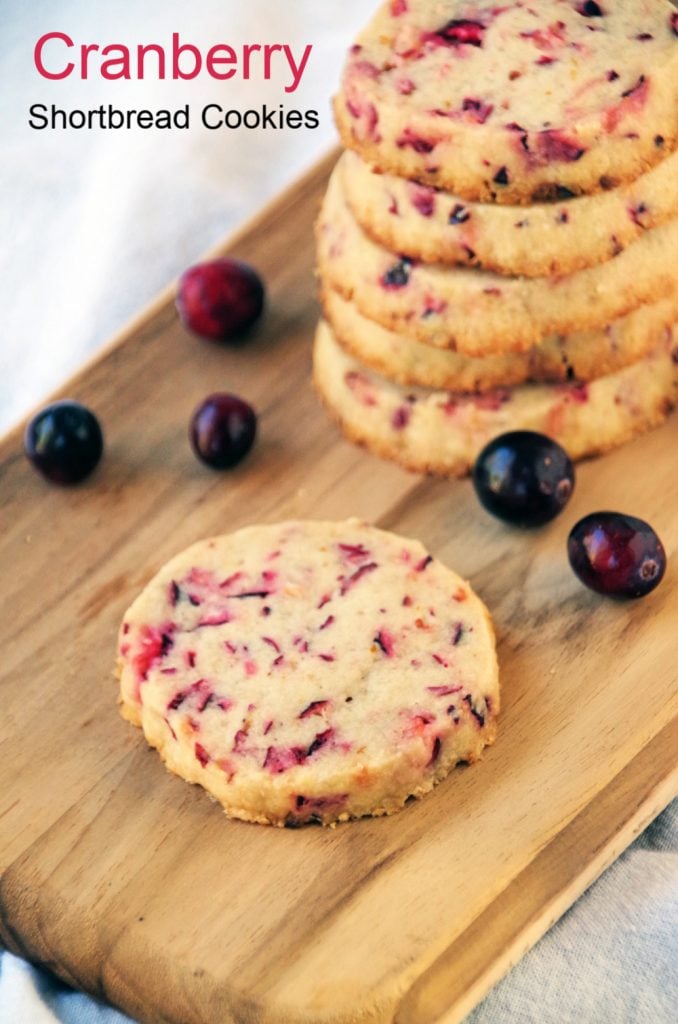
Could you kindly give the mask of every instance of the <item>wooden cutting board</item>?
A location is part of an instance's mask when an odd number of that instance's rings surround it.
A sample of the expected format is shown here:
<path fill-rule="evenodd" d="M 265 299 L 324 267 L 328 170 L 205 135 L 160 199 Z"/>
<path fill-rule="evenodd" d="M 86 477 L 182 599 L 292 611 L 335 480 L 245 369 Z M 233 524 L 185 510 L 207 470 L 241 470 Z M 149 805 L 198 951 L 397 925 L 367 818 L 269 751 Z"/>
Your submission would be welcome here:
<path fill-rule="evenodd" d="M 168 1024 L 346 1024 L 457 1022 L 676 793 L 678 646 L 678 420 L 609 457 L 581 466 L 576 497 L 559 521 L 540 531 L 523 533 L 505 527 L 481 512 L 469 483 L 417 479 L 346 444 L 326 418 L 309 384 L 311 339 L 318 311 L 314 297 L 312 224 L 331 164 L 327 159 L 259 217 L 229 248 L 258 265 L 270 288 L 270 307 L 265 323 L 247 347 L 223 350 L 188 337 L 177 323 L 170 290 L 62 391 L 94 407 L 106 428 L 107 457 L 92 480 L 74 491 L 49 487 L 26 465 L 18 430 L 0 443 L 0 621 L 1 675 L 0 912 L 2 940 L 12 949 L 145 1022 Z M 494 611 L 505 699 L 498 742 L 478 766 L 457 769 L 433 794 L 390 819 L 367 820 L 333 829 L 276 830 L 228 821 L 203 792 L 167 774 L 138 732 L 119 718 L 112 672 L 117 627 L 126 607 L 166 558 L 199 538 L 254 522 L 297 516 L 341 518 L 355 514 L 419 539 L 467 578 Z M 566 564 L 565 537 L 577 517 L 605 506 L 649 518 L 665 541 L 671 566 L 660 590 L 643 602 L 620 604 L 598 598 L 581 587 Z M 252 400 L 261 414 L 260 443 L 247 461 L 231 474 L 214 474 L 193 459 L 186 437 L 189 414 L 200 399 L 216 389 L 235 391 Z"/>

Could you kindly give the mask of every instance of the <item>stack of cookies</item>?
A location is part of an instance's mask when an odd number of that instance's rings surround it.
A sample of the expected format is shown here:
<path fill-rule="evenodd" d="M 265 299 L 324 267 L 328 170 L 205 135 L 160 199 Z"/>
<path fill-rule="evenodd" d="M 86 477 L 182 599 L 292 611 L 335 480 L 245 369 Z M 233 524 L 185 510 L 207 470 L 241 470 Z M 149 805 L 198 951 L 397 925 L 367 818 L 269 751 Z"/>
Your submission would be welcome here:
<path fill-rule="evenodd" d="M 351 50 L 334 111 L 346 150 L 333 174 L 318 223 L 318 257 L 324 318 L 318 328 L 314 354 L 314 379 L 325 404 L 350 438 L 414 470 L 457 475 L 468 471 L 482 447 L 494 436 L 512 429 L 535 429 L 557 439 L 575 459 L 605 451 L 662 422 L 676 401 L 678 381 L 672 330 L 678 314 L 678 12 L 668 0 L 517 0 L 497 5 L 449 0 L 387 0 Z"/>

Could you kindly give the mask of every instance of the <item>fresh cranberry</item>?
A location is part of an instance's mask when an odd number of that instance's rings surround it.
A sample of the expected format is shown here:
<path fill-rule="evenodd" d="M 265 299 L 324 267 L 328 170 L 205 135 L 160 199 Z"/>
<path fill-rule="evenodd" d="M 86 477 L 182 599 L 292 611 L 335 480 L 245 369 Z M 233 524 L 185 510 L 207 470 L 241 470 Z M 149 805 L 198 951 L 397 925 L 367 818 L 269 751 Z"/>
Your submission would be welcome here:
<path fill-rule="evenodd" d="M 103 451 L 103 434 L 98 420 L 91 411 L 79 403 L 72 401 L 60 401 L 45 407 L 27 425 L 24 438 L 25 453 L 36 470 L 49 480 L 62 485 L 69 485 L 78 483 L 90 475 L 99 462 Z"/>
<path fill-rule="evenodd" d="M 231 468 L 241 461 L 250 450 L 255 440 L 257 425 L 256 416 L 251 406 L 241 399 L 233 395 L 223 393 L 212 395 L 205 399 L 195 411 L 190 423 L 190 439 L 196 455 L 209 466 L 216 469 Z"/>
<path fill-rule="evenodd" d="M 568 537 L 568 556 L 574 572 L 587 587 L 599 593 L 616 597 L 635 598 L 644 596 L 656 588 L 663 578 L 666 568 L 666 555 L 662 543 L 649 524 L 635 517 L 612 512 L 599 512 L 588 515 L 576 524 Z"/>
<path fill-rule="evenodd" d="M 178 290 L 177 307 L 181 320 L 186 328 L 200 337 L 219 342 L 236 339 L 249 329 L 258 319 L 263 311 L 265 296 L 264 286 L 257 272 L 246 263 L 234 259 L 222 258 L 192 266 L 181 277 Z"/>
<path fill-rule="evenodd" d="M 528 431 L 515 431 L 496 437 L 479 455 L 473 471 L 473 481 L 479 500 L 486 510 L 499 518 L 519 526 L 539 526 L 551 520 L 561 512 L 571 497 L 575 481 L 574 467 L 566 452 L 555 442 L 544 435 Z"/>

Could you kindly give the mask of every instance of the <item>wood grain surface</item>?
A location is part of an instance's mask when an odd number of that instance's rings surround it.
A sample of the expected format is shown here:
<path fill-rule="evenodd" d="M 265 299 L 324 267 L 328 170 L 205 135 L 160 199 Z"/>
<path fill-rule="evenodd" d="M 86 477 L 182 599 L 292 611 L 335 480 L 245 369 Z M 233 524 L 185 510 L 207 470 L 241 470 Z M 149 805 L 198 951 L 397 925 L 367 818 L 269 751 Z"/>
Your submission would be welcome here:
<path fill-rule="evenodd" d="M 0 934 L 8 947 L 149 1024 L 364 1024 L 450 1024 L 460 1019 L 667 802 L 677 789 L 678 593 L 678 419 L 605 459 L 581 466 L 575 497 L 562 518 L 543 530 L 525 533 L 507 528 L 480 511 L 469 483 L 418 479 L 343 442 L 326 418 L 309 384 L 311 339 L 318 310 L 314 296 L 312 225 L 332 159 L 327 159 L 257 219 L 229 248 L 258 265 L 270 288 L 266 321 L 245 348 L 223 350 L 188 337 L 177 322 L 170 290 L 62 392 L 90 404 L 105 425 L 107 457 L 91 480 L 72 491 L 49 487 L 25 463 L 17 430 L 0 443 L 0 638 L 1 646 Z M 469 580 L 492 609 L 498 633 L 504 704 L 497 743 L 477 766 L 457 769 L 433 794 L 390 819 L 368 820 L 330 829 L 276 830 L 228 821 L 203 792 L 168 774 L 138 732 L 119 718 L 112 672 L 117 627 L 128 604 L 167 557 L 203 536 L 291 516 L 343 518 L 355 514 L 419 539 Z M 668 547 L 669 569 L 663 585 L 646 601 L 628 604 L 602 600 L 581 587 L 567 566 L 566 534 L 579 516 L 604 506 L 649 518 Z M 194 460 L 187 441 L 187 422 L 197 402 L 213 390 L 232 390 L 252 400 L 260 414 L 260 441 L 248 460 L 232 473 L 214 474 Z"/>

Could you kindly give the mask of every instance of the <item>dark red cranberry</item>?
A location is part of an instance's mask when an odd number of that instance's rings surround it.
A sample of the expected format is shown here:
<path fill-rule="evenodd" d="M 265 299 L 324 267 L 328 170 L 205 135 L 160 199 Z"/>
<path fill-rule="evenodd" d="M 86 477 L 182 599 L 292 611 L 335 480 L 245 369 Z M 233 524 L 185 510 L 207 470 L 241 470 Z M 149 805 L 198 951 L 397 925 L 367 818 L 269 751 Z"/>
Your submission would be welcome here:
<path fill-rule="evenodd" d="M 636 598 L 644 596 L 656 588 L 663 578 L 666 568 L 666 555 L 662 543 L 652 528 L 644 521 L 635 517 L 612 512 L 599 512 L 588 515 L 576 524 L 568 537 L 568 556 L 574 572 L 587 587 L 601 594 L 626 598 Z"/>
<path fill-rule="evenodd" d="M 95 415 L 82 404 L 72 401 L 60 401 L 46 407 L 33 418 L 26 427 L 24 442 L 25 453 L 32 464 L 44 477 L 55 483 L 66 485 L 79 483 L 92 473 L 102 456 L 104 442 L 101 427 Z"/>
<path fill-rule="evenodd" d="M 402 258 L 399 262 L 395 264 L 383 275 L 382 282 L 383 286 L 388 289 L 399 289 L 406 286 L 409 282 L 412 268 L 412 261 L 406 258 Z"/>
<path fill-rule="evenodd" d="M 224 469 L 232 467 L 241 461 L 250 450 L 255 440 L 257 425 L 256 415 L 250 405 L 234 395 L 222 393 L 212 395 L 205 399 L 193 414 L 190 426 L 190 439 L 196 455 L 209 466 L 216 469 Z"/>
<path fill-rule="evenodd" d="M 451 45 L 469 45 L 477 47 L 482 47 L 483 35 L 485 27 L 481 22 L 464 19 L 454 19 L 449 22 L 435 34 Z"/>
<path fill-rule="evenodd" d="M 226 341 L 236 339 L 249 329 L 258 319 L 263 311 L 265 296 L 264 286 L 259 276 L 251 266 L 238 260 L 223 258 L 196 265 L 188 269 L 180 279 L 176 304 L 182 322 L 187 329 L 199 336 L 214 341 Z"/>
<path fill-rule="evenodd" d="M 464 223 L 470 219 L 471 215 L 470 213 L 464 205 L 457 203 L 454 207 L 450 214 L 449 219 L 449 224 L 459 224 Z"/>
<path fill-rule="evenodd" d="M 574 467 L 566 452 L 555 442 L 544 435 L 528 431 L 516 431 L 501 435 L 488 444 L 478 457 L 473 470 L 473 481 L 478 498 L 486 510 L 499 518 L 515 525 L 527 527 L 543 525 L 559 514 L 571 497 L 575 482 Z"/>
<path fill-rule="evenodd" d="M 603 17 L 604 13 L 599 4 L 593 0 L 585 0 L 585 2 L 579 3 L 577 7 L 577 12 L 586 17 Z"/>

